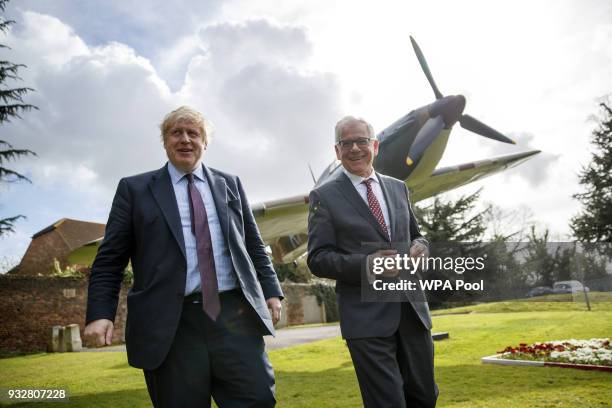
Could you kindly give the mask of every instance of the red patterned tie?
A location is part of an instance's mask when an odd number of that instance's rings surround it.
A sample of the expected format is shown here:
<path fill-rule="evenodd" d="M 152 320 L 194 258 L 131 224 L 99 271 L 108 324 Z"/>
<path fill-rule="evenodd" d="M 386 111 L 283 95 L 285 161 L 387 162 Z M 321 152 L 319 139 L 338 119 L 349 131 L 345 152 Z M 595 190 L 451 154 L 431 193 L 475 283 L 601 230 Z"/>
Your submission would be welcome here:
<path fill-rule="evenodd" d="M 190 206 L 191 224 L 192 230 L 196 237 L 196 246 L 198 262 L 198 268 L 200 273 L 204 312 L 215 322 L 221 309 L 218 291 L 218 285 L 214 260 L 211 236 L 205 206 L 199 191 L 195 185 L 193 175 L 187 173 L 188 185 L 188 193 Z"/>
<path fill-rule="evenodd" d="M 387 237 L 391 238 L 386 224 L 384 218 L 380 204 L 373 191 L 371 184 L 373 180 L 371 179 L 367 179 L 363 181 L 367 188 L 367 198 L 369 207 L 372 213 L 387 236 Z"/>

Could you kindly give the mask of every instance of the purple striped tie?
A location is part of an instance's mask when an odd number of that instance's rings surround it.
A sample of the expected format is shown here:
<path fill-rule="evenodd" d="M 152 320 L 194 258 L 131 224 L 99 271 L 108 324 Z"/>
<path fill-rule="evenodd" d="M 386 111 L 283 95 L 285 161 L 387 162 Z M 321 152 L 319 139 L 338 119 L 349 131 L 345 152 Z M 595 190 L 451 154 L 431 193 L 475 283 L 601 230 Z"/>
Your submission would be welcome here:
<path fill-rule="evenodd" d="M 198 263 L 198 267 L 201 279 L 201 287 L 203 299 L 203 311 L 215 322 L 221 309 L 218 291 L 218 287 L 211 236 L 205 206 L 200 193 L 195 185 L 193 174 L 187 174 L 188 184 L 188 193 L 189 199 L 192 231 L 196 238 L 196 244 Z"/>

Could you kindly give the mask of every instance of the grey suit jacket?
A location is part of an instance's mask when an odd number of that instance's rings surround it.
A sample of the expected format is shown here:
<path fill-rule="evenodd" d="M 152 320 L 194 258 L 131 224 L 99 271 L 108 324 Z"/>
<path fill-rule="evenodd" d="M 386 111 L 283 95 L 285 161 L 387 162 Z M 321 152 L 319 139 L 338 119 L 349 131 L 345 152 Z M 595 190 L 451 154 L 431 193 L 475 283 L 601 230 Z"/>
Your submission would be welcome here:
<path fill-rule="evenodd" d="M 363 244 L 370 243 L 390 243 L 388 238 L 347 176 L 339 171 L 336 177 L 310 192 L 310 207 L 308 223 L 308 265 L 314 275 L 335 280 L 342 336 L 347 339 L 391 336 L 398 329 L 401 313 L 401 302 L 363 302 L 361 296 L 361 284 L 367 256 L 373 252 L 372 246 Z M 389 212 L 391 236 L 394 242 L 405 242 L 408 248 L 412 242 L 418 240 L 428 246 L 427 242 L 421 234 L 409 202 L 408 189 L 402 181 L 377 173 Z M 426 329 L 432 328 L 427 301 L 416 301 L 411 298 L 410 302 Z"/>
<path fill-rule="evenodd" d="M 125 268 L 130 260 L 134 273 L 134 284 L 127 297 L 128 315 L 126 330 L 126 346 L 130 365 L 146 369 L 154 369 L 163 361 L 172 343 L 182 311 L 186 278 L 185 246 L 177 202 L 166 165 L 158 170 L 122 179 L 119 183 L 106 226 L 105 235 L 92 267 L 89 283 L 86 323 L 100 319 L 115 320 L 119 290 Z M 262 240 L 239 178 L 203 165 L 205 175 L 209 183 L 223 233 L 242 292 L 261 320 L 262 334 L 274 334 L 274 328 L 265 300 L 272 297 L 282 297 L 282 290 Z"/>

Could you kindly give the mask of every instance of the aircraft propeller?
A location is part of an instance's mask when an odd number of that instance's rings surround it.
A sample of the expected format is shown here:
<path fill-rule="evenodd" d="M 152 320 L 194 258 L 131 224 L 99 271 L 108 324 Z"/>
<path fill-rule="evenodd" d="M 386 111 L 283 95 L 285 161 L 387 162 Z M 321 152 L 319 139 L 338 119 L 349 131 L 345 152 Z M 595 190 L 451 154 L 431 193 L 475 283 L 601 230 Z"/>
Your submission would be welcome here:
<path fill-rule="evenodd" d="M 465 97 L 461 95 L 451 96 L 444 96 L 437 87 L 422 51 L 411 35 L 410 39 L 417 58 L 426 77 L 433 91 L 437 101 L 430 106 L 430 117 L 435 119 L 432 124 L 428 126 L 429 122 L 419 131 L 406 159 L 406 164 L 410 166 L 420 159 L 422 155 L 427 148 L 441 132 L 442 128 L 449 129 L 458 121 L 463 128 L 484 137 L 510 144 L 516 144 L 513 140 L 473 117 L 467 114 L 463 114 L 463 110 L 465 106 Z"/>

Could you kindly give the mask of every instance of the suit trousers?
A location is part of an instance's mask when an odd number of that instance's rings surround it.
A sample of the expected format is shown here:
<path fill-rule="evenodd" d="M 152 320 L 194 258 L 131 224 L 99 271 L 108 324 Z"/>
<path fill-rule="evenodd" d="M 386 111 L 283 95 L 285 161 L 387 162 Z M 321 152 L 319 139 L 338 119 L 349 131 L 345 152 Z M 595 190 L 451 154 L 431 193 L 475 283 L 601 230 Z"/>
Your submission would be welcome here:
<path fill-rule="evenodd" d="M 363 401 L 365 408 L 423 408 L 435 407 L 438 394 L 438 390 L 434 377 L 434 348 L 430 330 L 425 328 L 410 303 L 403 302 L 400 323 L 397 332 L 388 337 L 363 338 L 346 340 L 355 369 Z"/>
<path fill-rule="evenodd" d="M 158 368 L 151 370 L 143 370 L 149 394 L 154 407 L 211 407 L 211 397 L 220 408 L 229 407 L 274 407 L 276 402 L 274 373 L 265 351 L 265 346 L 262 335 L 266 328 L 239 289 L 220 293 L 221 313 L 216 322 L 210 319 L 202 309 L 201 297 L 191 295 L 186 297 L 177 331 L 168 355 Z"/>

